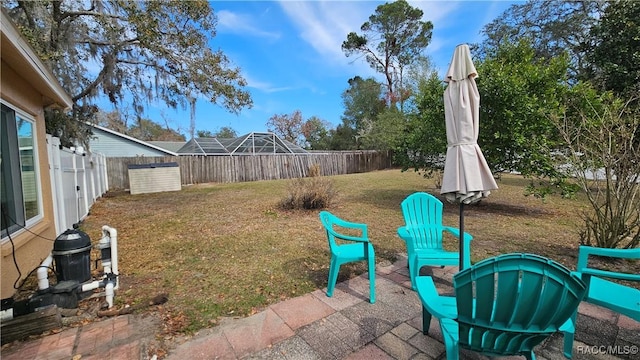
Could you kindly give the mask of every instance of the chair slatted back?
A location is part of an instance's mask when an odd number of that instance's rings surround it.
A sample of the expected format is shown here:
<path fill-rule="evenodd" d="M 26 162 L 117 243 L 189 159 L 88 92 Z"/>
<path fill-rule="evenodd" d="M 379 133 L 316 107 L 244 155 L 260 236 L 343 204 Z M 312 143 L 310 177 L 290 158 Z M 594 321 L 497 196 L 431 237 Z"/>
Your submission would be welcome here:
<path fill-rule="evenodd" d="M 482 261 L 454 276 L 454 286 L 456 293 L 460 341 L 460 346 L 490 354 L 513 355 L 528 351 L 555 332 L 570 318 L 585 294 L 585 283 L 566 268 L 555 261 L 534 254 L 506 254 Z"/>
<path fill-rule="evenodd" d="M 443 228 L 442 221 L 443 205 L 441 201 L 432 195 L 424 192 L 416 192 L 405 198 L 401 204 L 402 212 L 404 217 L 406 229 L 411 233 L 414 240 L 414 244 L 407 244 L 415 249 L 442 249 L 442 244 Z"/>

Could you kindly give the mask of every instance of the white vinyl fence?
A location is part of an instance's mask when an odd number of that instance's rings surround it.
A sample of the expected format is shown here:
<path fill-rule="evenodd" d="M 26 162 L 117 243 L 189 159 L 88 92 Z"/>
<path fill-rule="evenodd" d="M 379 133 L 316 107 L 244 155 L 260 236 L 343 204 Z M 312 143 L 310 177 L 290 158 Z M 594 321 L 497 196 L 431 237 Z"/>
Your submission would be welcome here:
<path fill-rule="evenodd" d="M 59 234 L 72 227 L 87 216 L 90 208 L 97 199 L 109 189 L 105 156 L 101 154 L 92 154 L 80 149 L 61 148 L 59 139 L 47 134 L 49 163 L 55 219 L 56 233 Z"/>

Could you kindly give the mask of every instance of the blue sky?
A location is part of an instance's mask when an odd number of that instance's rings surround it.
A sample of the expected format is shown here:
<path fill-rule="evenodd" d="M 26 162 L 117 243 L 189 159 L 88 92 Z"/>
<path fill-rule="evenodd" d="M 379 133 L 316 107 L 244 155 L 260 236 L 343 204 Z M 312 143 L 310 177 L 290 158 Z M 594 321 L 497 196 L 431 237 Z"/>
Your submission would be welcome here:
<path fill-rule="evenodd" d="M 347 58 L 341 50 L 341 45 L 350 31 L 360 32 L 359 28 L 383 1 L 215 1 L 211 3 L 218 20 L 217 35 L 210 42 L 212 49 L 221 49 L 234 65 L 241 68 L 253 100 L 253 107 L 236 115 L 203 99 L 196 103 L 196 130 L 208 130 L 214 132 L 225 125 L 233 128 L 239 135 L 254 131 L 267 131 L 266 121 L 275 114 L 289 114 L 299 109 L 305 119 L 316 116 L 329 122 L 334 127 L 341 122 L 341 116 L 344 110 L 340 94 L 348 87 L 347 80 L 356 75 L 381 79 L 364 61 Z M 424 1 L 408 1 L 413 6 L 424 10 L 423 20 L 431 21 L 434 26 L 432 40 L 424 53 L 432 59 L 440 74 L 446 70 L 456 45 L 481 41 L 480 31 L 483 26 L 494 19 L 511 5 L 513 1 Z M 189 110 L 171 110 L 158 103 L 152 103 L 144 115 L 161 124 L 166 124 L 189 137 Z"/>

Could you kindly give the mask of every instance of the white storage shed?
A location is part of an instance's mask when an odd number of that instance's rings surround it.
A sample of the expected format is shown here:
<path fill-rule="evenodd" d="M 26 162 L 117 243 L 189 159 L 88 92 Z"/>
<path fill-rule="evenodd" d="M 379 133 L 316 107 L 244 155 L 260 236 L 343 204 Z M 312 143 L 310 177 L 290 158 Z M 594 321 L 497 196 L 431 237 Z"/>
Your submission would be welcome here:
<path fill-rule="evenodd" d="M 131 195 L 138 194 L 171 191 L 181 191 L 181 177 L 179 165 L 175 162 L 167 163 L 135 164 L 128 165 L 129 185 Z"/>

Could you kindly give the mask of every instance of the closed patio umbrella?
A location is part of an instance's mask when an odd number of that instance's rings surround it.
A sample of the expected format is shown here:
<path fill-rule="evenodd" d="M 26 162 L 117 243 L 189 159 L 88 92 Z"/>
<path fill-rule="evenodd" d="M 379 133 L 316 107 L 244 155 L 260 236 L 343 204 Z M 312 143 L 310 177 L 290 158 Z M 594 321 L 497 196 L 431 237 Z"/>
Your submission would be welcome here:
<path fill-rule="evenodd" d="M 449 202 L 460 203 L 460 269 L 463 269 L 463 249 L 462 242 L 464 231 L 464 205 L 474 203 L 489 195 L 490 191 L 498 188 L 488 165 L 477 142 L 479 129 L 479 106 L 480 98 L 475 79 L 478 75 L 472 60 L 468 45 L 463 44 L 456 47 L 444 81 L 448 83 L 444 94 L 446 133 L 448 142 L 441 192 Z"/>

